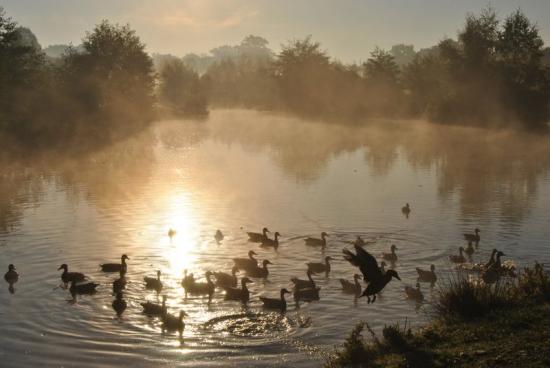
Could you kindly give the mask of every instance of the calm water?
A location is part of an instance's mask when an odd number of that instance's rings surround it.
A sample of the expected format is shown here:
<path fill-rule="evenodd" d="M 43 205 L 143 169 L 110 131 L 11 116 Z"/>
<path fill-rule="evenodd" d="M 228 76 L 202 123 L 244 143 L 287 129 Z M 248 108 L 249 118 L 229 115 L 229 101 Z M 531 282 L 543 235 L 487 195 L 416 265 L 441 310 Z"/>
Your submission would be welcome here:
<path fill-rule="evenodd" d="M 215 111 L 207 122 L 160 121 L 141 135 L 85 157 L 45 158 L 24 163 L 4 160 L 0 168 L 0 264 L 3 269 L 13 262 L 22 276 L 11 295 L 5 282 L 0 292 L 0 365 L 87 367 L 120 365 L 157 366 L 307 366 L 320 364 L 336 343 L 340 344 L 359 319 L 378 329 L 386 323 L 408 320 L 414 327 L 429 319 L 429 305 L 419 306 L 404 298 L 403 286 L 415 284 L 415 268 L 435 264 L 441 279 L 452 269 L 447 257 L 463 244 L 461 234 L 478 225 L 483 239 L 473 261 L 486 260 L 491 249 L 497 246 L 519 265 L 538 260 L 550 264 L 550 139 L 546 137 L 411 123 L 375 122 L 367 128 L 348 128 L 247 111 Z M 230 270 L 234 256 L 245 256 L 249 248 L 273 262 L 268 279 L 250 284 L 252 296 L 248 308 L 225 300 L 218 290 L 210 306 L 200 297 L 185 298 L 180 283 L 185 268 L 199 276 L 208 270 Z M 366 248 L 378 256 L 395 242 L 400 257 L 395 267 L 404 282 L 392 281 L 374 305 L 341 293 L 338 278 L 351 279 L 355 270 L 341 258 L 341 250 L 358 235 L 376 242 Z M 326 254 L 336 257 L 330 277 L 316 277 L 321 288 L 321 301 L 297 306 L 291 300 L 286 316 L 261 310 L 258 295 L 277 296 L 281 287 L 290 287 L 290 276 L 305 278 L 305 262 L 320 261 Z M 143 290 L 143 275 L 153 276 L 158 268 L 163 272 L 170 313 L 184 309 L 189 315 L 183 341 L 175 335 L 162 335 L 159 322 L 141 315 L 140 301 L 159 300 L 155 292 Z M 98 264 L 117 261 L 124 252 L 130 256 L 126 298 L 129 309 L 118 319 L 111 307 L 113 275 L 101 274 Z M 73 304 L 68 291 L 59 288 L 59 264 L 68 262 L 70 269 L 85 273 L 101 284 L 96 295 L 79 297 Z M 247 242 L 246 231 L 257 231 L 265 225 L 284 236 L 277 252 Z M 303 237 L 318 236 L 322 230 L 331 234 L 325 251 L 305 247 Z M 401 215 L 400 207 L 410 201 L 413 211 L 409 219 Z M 227 236 L 219 246 L 212 236 L 219 227 Z M 428 303 L 437 290 L 422 286 Z M 171 241 L 166 234 L 171 227 L 178 233 Z"/>

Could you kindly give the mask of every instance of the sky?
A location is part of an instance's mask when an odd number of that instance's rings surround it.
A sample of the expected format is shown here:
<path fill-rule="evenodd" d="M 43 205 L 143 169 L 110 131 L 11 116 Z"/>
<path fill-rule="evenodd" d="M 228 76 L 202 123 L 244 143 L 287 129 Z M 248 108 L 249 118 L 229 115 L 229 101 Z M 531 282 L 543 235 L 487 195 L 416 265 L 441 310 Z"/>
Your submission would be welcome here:
<path fill-rule="evenodd" d="M 544 40 L 550 43 L 550 0 L 496 0 L 490 1 L 454 0 L 230 0 L 11 0 L 1 0 L 0 5 L 5 8 L 6 13 L 21 25 L 28 27 L 35 33 L 43 47 L 53 44 L 79 44 L 84 35 L 103 19 L 124 24 L 129 23 L 146 45 L 149 52 L 167 53 L 182 56 L 188 53 L 206 53 L 216 46 L 237 44 L 247 35 L 252 34 L 264 37 L 270 41 L 270 47 L 276 51 L 280 50 L 280 45 L 294 38 L 302 38 L 309 35 L 334 57 L 344 62 L 357 62 L 367 59 L 370 52 L 377 46 L 386 49 L 397 43 L 413 44 L 417 49 L 434 45 L 445 36 L 456 37 L 457 31 L 463 26 L 465 15 L 469 12 L 477 12 L 490 4 L 502 18 L 519 8 L 538 25 Z"/>

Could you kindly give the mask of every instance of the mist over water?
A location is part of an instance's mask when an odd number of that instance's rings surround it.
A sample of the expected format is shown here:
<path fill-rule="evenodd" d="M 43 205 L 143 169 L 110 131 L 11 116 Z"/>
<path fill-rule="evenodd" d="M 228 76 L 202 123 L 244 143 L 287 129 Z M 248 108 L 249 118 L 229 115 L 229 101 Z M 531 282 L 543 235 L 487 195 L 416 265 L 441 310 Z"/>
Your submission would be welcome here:
<path fill-rule="evenodd" d="M 463 244 L 462 234 L 479 226 L 483 237 L 472 261 L 487 261 L 491 250 L 497 246 L 519 265 L 550 261 L 548 209 L 550 205 L 550 137 L 528 133 L 441 126 L 419 122 L 381 121 L 358 127 L 303 120 L 295 117 L 242 110 L 213 110 L 208 121 L 161 120 L 139 134 L 98 151 L 76 157 L 49 155 L 18 160 L 5 151 L 0 160 L 0 259 L 16 265 L 21 276 L 12 296 L 4 282 L 0 295 L 0 360 L 9 367 L 40 365 L 85 367 L 124 364 L 135 366 L 236 366 L 311 365 L 343 340 L 360 319 L 378 329 L 389 323 L 406 320 L 416 327 L 429 320 L 429 303 L 438 290 L 421 285 L 428 303 L 420 307 L 405 299 L 403 288 L 416 282 L 415 266 L 426 269 L 433 263 L 441 280 L 453 267 L 447 259 Z M 267 281 L 253 280 L 249 308 L 225 300 L 218 289 L 209 307 L 206 298 L 185 296 L 180 284 L 184 268 L 202 278 L 206 270 L 230 272 L 233 257 L 245 257 L 250 248 L 273 263 Z M 396 243 L 399 259 L 395 267 L 404 282 L 391 282 L 373 305 L 341 293 L 339 278 L 351 279 L 356 270 L 342 259 L 342 250 L 359 235 L 375 243 L 365 248 L 378 257 Z M 305 278 L 305 262 L 319 262 L 326 254 L 335 258 L 329 277 L 314 277 L 321 289 L 321 301 L 301 304 L 298 309 L 292 300 L 285 316 L 262 310 L 257 296 L 276 296 L 281 287 L 290 287 L 290 276 Z M 140 302 L 159 298 L 154 291 L 144 290 L 142 276 L 154 276 L 157 269 L 162 270 L 170 313 L 188 312 L 183 344 L 175 335 L 162 336 L 159 323 L 142 315 Z M 111 283 L 118 275 L 101 274 L 98 264 L 118 261 L 122 253 L 129 254 L 127 309 L 119 319 L 112 309 Z M 97 295 L 79 297 L 73 305 L 68 292 L 58 288 L 61 263 L 68 263 L 71 270 L 83 272 L 100 285 Z M 264 226 L 283 235 L 278 251 L 247 243 L 246 231 L 258 231 Z M 330 234 L 325 252 L 303 245 L 305 236 L 319 236 L 322 230 Z M 413 211 L 407 220 L 399 210 L 408 201 Z M 214 239 L 215 229 L 221 229 L 227 237 L 218 245 Z M 170 227 L 178 232 L 171 241 L 167 234 Z"/>

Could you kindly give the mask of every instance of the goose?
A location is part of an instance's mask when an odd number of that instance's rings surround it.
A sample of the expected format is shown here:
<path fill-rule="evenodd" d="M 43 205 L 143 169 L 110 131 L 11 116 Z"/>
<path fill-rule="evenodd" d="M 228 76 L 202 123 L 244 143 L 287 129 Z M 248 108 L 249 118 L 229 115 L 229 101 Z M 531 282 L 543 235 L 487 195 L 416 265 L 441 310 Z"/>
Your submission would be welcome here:
<path fill-rule="evenodd" d="M 411 209 L 409 203 L 406 203 L 406 205 L 402 207 L 402 213 L 408 217 L 409 213 L 410 215 Z"/>
<path fill-rule="evenodd" d="M 390 248 L 391 252 L 389 253 L 382 253 L 382 255 L 383 259 L 384 259 L 391 262 L 396 262 L 398 258 L 396 253 L 394 252 L 399 249 L 394 245 L 396 244 L 392 244 Z"/>
<path fill-rule="evenodd" d="M 187 270 L 184 270 L 184 277 L 182 280 L 181 284 L 184 289 L 186 289 L 192 284 L 195 282 L 194 278 L 193 273 L 192 273 L 188 275 Z"/>
<path fill-rule="evenodd" d="M 358 281 L 361 277 L 359 274 L 355 274 L 353 280 L 354 278 L 354 282 L 351 282 L 345 279 L 339 279 L 340 282 L 342 286 L 342 291 L 346 293 L 351 294 L 359 295 L 361 292 L 361 286 Z"/>
<path fill-rule="evenodd" d="M 495 255 L 496 255 L 498 251 L 497 249 L 493 249 L 491 253 L 490 259 L 485 263 L 478 263 L 474 264 L 471 268 L 472 271 L 481 272 L 483 272 L 487 270 L 495 261 Z"/>
<path fill-rule="evenodd" d="M 263 267 L 260 267 L 256 266 L 255 268 L 251 268 L 246 270 L 247 275 L 251 277 L 261 278 L 265 278 L 268 276 L 269 272 L 267 266 L 268 264 L 272 265 L 274 263 L 272 263 L 268 260 L 264 260 L 262 263 Z"/>
<path fill-rule="evenodd" d="M 495 257 L 498 252 L 498 250 L 497 249 L 493 249 L 489 260 L 484 266 L 485 269 L 488 269 L 495 261 Z"/>
<path fill-rule="evenodd" d="M 316 288 L 295 289 L 293 295 L 294 299 L 296 302 L 303 301 L 316 301 L 320 299 L 319 294 L 320 288 L 318 287 L 314 287 Z"/>
<path fill-rule="evenodd" d="M 363 281 L 369 284 L 360 296 L 361 297 L 367 296 L 367 303 L 374 303 L 376 299 L 376 295 L 394 278 L 401 280 L 396 271 L 390 269 L 383 275 L 378 265 L 376 259 L 367 251 L 360 247 L 355 247 L 356 254 L 346 249 L 343 250 L 344 258 L 353 265 L 359 268 L 363 275 Z M 371 295 L 373 298 L 371 301 Z"/>
<path fill-rule="evenodd" d="M 416 282 L 416 288 L 411 287 L 409 286 L 405 286 L 405 292 L 408 298 L 414 300 L 418 302 L 423 301 L 424 297 L 423 294 L 420 289 L 420 283 Z"/>
<path fill-rule="evenodd" d="M 487 284 L 491 284 L 497 282 L 500 277 L 503 270 L 502 267 L 501 260 L 500 258 L 505 255 L 503 252 L 499 251 L 496 254 L 496 258 L 495 260 L 482 275 L 482 280 Z"/>
<path fill-rule="evenodd" d="M 83 284 L 76 284 L 76 282 L 75 281 L 71 281 L 69 290 L 72 295 L 79 294 L 91 294 L 96 292 L 96 289 L 99 284 L 91 282 Z"/>
<path fill-rule="evenodd" d="M 212 272 L 208 271 L 205 274 L 206 282 L 197 282 L 189 283 L 185 291 L 195 295 L 208 295 L 210 303 L 215 289 L 215 285 L 211 279 Z"/>
<path fill-rule="evenodd" d="M 180 337 L 182 336 L 185 326 L 183 319 L 187 314 L 182 310 L 177 317 L 173 315 L 169 314 L 164 314 L 163 319 L 162 330 L 163 332 L 167 331 L 169 332 L 178 331 Z"/>
<path fill-rule="evenodd" d="M 121 257 L 121 263 L 109 263 L 100 265 L 101 268 L 103 272 L 119 272 L 122 270 L 126 271 L 127 267 L 126 262 L 126 260 L 129 260 L 129 257 L 125 254 L 124 253 Z"/>
<path fill-rule="evenodd" d="M 215 282 L 216 286 L 223 288 L 226 287 L 236 287 L 237 285 L 237 280 L 236 273 L 240 270 L 238 270 L 237 266 L 234 266 L 231 271 L 231 274 L 230 274 L 223 272 L 213 272 L 213 276 L 214 276 L 216 281 Z"/>
<path fill-rule="evenodd" d="M 266 237 L 261 243 L 262 246 L 269 247 L 278 248 L 279 244 L 278 238 L 280 235 L 280 233 L 279 232 L 275 232 L 274 235 L 274 239 L 270 239 L 269 237 Z"/>
<path fill-rule="evenodd" d="M 123 295 L 121 291 L 116 294 L 116 299 L 112 302 L 112 306 L 118 316 L 122 315 L 125 310 L 127 306 L 127 302 L 123 299 Z"/>
<path fill-rule="evenodd" d="M 120 276 L 119 278 L 113 281 L 113 293 L 117 294 L 119 292 L 126 288 L 127 281 L 125 277 L 125 273 L 122 269 L 119 274 Z"/>
<path fill-rule="evenodd" d="M 306 263 L 308 270 L 310 270 L 313 274 L 326 272 L 324 273 L 328 274 L 330 272 L 331 268 L 329 261 L 333 260 L 333 258 L 329 256 L 328 256 L 326 257 L 325 258 L 325 263 Z"/>
<path fill-rule="evenodd" d="M 326 241 L 326 237 L 329 235 L 325 232 L 323 232 L 322 231 L 321 236 L 320 240 L 319 238 L 308 237 L 305 239 L 304 240 L 306 245 L 311 246 L 320 246 L 325 247 L 327 243 Z"/>
<path fill-rule="evenodd" d="M 267 238 L 267 233 L 271 232 L 265 227 L 262 229 L 262 233 L 251 232 L 247 232 L 249 238 L 248 241 L 251 242 L 261 243 L 262 242 Z"/>
<path fill-rule="evenodd" d="M 173 238 L 176 234 L 177 233 L 176 230 L 172 229 L 171 227 L 168 232 L 168 236 L 171 238 Z"/>
<path fill-rule="evenodd" d="M 8 283 L 12 284 L 16 282 L 17 282 L 19 276 L 14 265 L 13 264 L 9 264 L 8 269 L 9 270 L 5 273 L 4 278 Z"/>
<path fill-rule="evenodd" d="M 258 263 L 256 258 L 254 258 L 254 255 L 258 255 L 252 250 L 251 249 L 248 253 L 248 258 L 234 258 L 233 261 L 235 265 L 239 269 L 245 269 L 257 267 Z"/>
<path fill-rule="evenodd" d="M 465 250 L 464 251 L 467 255 L 471 257 L 475 251 L 475 250 L 472 244 L 472 241 L 468 241 L 468 244 Z"/>
<path fill-rule="evenodd" d="M 59 272 L 59 270 L 63 270 L 63 274 L 62 272 L 61 277 L 63 283 L 67 284 L 72 281 L 79 282 L 80 282 L 84 281 L 86 277 L 84 274 L 77 272 L 69 272 L 68 269 L 68 265 L 66 264 L 62 264 L 58 269 Z"/>
<path fill-rule="evenodd" d="M 225 291 L 225 300 L 238 300 L 244 303 L 248 302 L 250 294 L 247 287 L 247 283 L 252 283 L 254 282 L 245 276 L 241 281 L 241 288 L 231 287 L 222 287 Z"/>
<path fill-rule="evenodd" d="M 161 273 L 160 269 L 157 272 L 157 276 L 156 278 L 152 277 L 144 277 L 145 286 L 147 289 L 151 289 L 159 291 L 163 288 L 163 285 L 160 279 Z"/>
<path fill-rule="evenodd" d="M 479 243 L 480 239 L 480 234 L 479 236 L 480 230 L 477 228 L 474 229 L 474 234 L 468 233 L 464 233 L 463 235 L 465 239 L 465 240 L 473 242 Z"/>
<path fill-rule="evenodd" d="M 456 263 L 464 263 L 466 260 L 463 254 L 464 250 L 463 246 L 459 247 L 459 255 L 450 255 L 449 258 L 451 262 Z"/>
<path fill-rule="evenodd" d="M 358 246 L 365 246 L 367 244 L 362 238 L 359 234 L 356 239 L 353 243 L 354 247 L 355 245 Z"/>
<path fill-rule="evenodd" d="M 218 231 L 217 229 L 214 237 L 215 239 L 218 243 L 221 242 L 224 238 L 224 236 L 222 232 L 218 229 Z"/>
<path fill-rule="evenodd" d="M 416 270 L 418 274 L 418 281 L 423 282 L 435 283 L 437 281 L 437 277 L 435 273 L 435 265 L 432 264 L 429 271 L 423 270 L 417 267 Z"/>
<path fill-rule="evenodd" d="M 285 312 L 287 308 L 287 303 L 285 299 L 285 294 L 290 294 L 290 293 L 286 288 L 282 288 L 280 292 L 280 298 L 277 298 L 259 297 L 263 304 L 263 307 L 269 309 L 276 309 L 282 311 L 280 312 Z"/>
<path fill-rule="evenodd" d="M 299 279 L 295 277 L 291 278 L 291 281 L 294 285 L 295 289 L 299 289 L 314 288 L 317 286 L 312 278 L 312 271 L 308 269 L 306 275 L 307 273 L 308 280 Z"/>
<path fill-rule="evenodd" d="M 162 295 L 162 303 L 161 305 L 149 302 L 149 301 L 139 304 L 141 305 L 143 309 L 143 313 L 149 316 L 162 316 L 166 314 L 167 312 L 166 303 L 166 299 L 167 299 L 166 295 Z"/>

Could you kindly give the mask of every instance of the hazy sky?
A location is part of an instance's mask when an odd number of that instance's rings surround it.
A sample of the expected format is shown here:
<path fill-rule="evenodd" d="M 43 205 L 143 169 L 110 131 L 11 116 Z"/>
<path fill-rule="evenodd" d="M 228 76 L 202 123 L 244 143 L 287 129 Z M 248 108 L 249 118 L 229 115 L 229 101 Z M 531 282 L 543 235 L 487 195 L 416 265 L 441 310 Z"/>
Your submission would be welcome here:
<path fill-rule="evenodd" d="M 300 38 L 310 34 L 333 56 L 347 62 L 365 60 L 376 45 L 386 49 L 397 43 L 412 43 L 418 48 L 433 45 L 445 35 L 454 37 L 464 21 L 465 14 L 469 11 L 477 12 L 490 3 L 485 1 L 461 0 L 316 0 L 147 0 L 3 0 L 0 4 L 12 18 L 19 23 L 32 29 L 43 46 L 61 43 L 79 44 L 86 30 L 90 30 L 102 19 L 123 23 L 130 23 L 147 45 L 148 51 L 183 55 L 190 52 L 203 53 L 221 44 L 237 44 L 248 34 L 260 35 L 268 39 L 272 48 L 277 51 L 281 44 L 292 38 Z M 550 42 L 550 0 L 495 0 L 490 2 L 502 17 L 519 7 L 538 24 L 544 39 Z"/>

